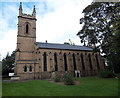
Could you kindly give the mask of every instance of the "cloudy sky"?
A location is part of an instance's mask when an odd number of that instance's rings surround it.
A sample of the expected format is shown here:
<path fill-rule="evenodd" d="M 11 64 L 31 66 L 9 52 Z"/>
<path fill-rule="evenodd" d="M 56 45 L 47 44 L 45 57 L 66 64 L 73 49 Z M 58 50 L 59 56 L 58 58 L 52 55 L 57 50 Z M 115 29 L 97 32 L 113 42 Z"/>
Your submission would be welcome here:
<path fill-rule="evenodd" d="M 77 32 L 81 29 L 82 26 L 79 24 L 79 20 L 82 16 L 83 15 L 82 12 L 85 7 L 90 4 L 91 4 L 92 0 L 36 0 L 36 2 L 28 2 L 29 1 L 29 0 L 26 2 L 22 2 L 23 9 L 23 13 L 31 14 L 33 10 L 33 6 L 35 5 L 36 6 L 37 22 L 36 32 L 37 38 L 37 42 L 45 42 L 46 39 L 48 42 L 49 43 L 59 43 L 63 44 L 65 42 L 69 42 L 69 39 L 77 45 L 81 45 L 80 40 L 78 36 L 76 36 Z M 17 33 L 17 26 L 18 20 L 17 18 L 18 14 L 19 4 L 18 0 L 13 2 L 13 0 L 9 1 L 1 1 L 0 4 L 0 49 L 1 59 L 6 56 L 7 52 L 11 53 L 13 51 L 16 49 Z"/>

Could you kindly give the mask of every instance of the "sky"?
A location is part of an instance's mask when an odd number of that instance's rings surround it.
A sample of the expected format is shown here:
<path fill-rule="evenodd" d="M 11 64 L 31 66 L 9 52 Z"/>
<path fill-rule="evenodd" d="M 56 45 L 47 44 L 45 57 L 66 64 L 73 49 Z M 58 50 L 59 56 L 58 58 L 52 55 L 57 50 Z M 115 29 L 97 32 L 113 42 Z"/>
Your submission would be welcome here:
<path fill-rule="evenodd" d="M 36 41 L 39 42 L 44 42 L 47 40 L 48 43 L 58 43 L 62 44 L 65 42 L 69 42 L 69 38 L 76 45 L 82 45 L 78 36 L 76 35 L 78 32 L 82 27 L 83 26 L 79 24 L 80 17 L 81 19 L 83 16 L 82 12 L 85 7 L 92 3 L 92 0 L 26 0 L 22 0 L 22 3 L 23 13 L 30 14 L 32 14 L 34 4 L 36 8 L 36 16 L 37 20 L 36 25 L 36 37 L 37 35 Z M 8 52 L 11 54 L 16 48 L 17 38 L 17 30 L 18 18 L 17 18 L 19 11 L 19 5 L 21 0 L 5 0 L 7 1 L 1 0 L 0 5 L 0 56 L 0 60 L 5 57 Z"/>

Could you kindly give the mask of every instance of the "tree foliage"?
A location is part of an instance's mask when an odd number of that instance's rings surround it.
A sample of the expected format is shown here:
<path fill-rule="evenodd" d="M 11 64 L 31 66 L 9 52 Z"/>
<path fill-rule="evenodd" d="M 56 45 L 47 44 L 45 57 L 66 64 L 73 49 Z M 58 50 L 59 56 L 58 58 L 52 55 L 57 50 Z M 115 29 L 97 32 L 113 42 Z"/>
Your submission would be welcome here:
<path fill-rule="evenodd" d="M 2 75 L 4 75 L 9 76 L 7 75 L 11 72 L 13 72 L 14 63 L 15 61 L 15 52 L 13 52 L 10 56 L 8 52 L 6 56 L 2 61 Z"/>
<path fill-rule="evenodd" d="M 70 43 L 68 42 L 64 42 L 64 44 L 70 45 Z"/>
<path fill-rule="evenodd" d="M 100 52 L 105 54 L 105 59 L 106 57 L 109 62 L 109 66 L 114 66 L 112 67 L 115 72 L 120 72 L 120 38 L 120 2 L 93 2 L 92 4 L 88 6 L 83 10 L 84 16 L 84 17 L 80 19 L 80 24 L 83 24 L 83 26 L 81 30 L 79 31 L 77 35 L 80 37 L 81 41 L 81 43 L 85 43 L 83 44 L 89 46 L 94 46 L 96 50 L 98 50 L 102 51 Z"/>

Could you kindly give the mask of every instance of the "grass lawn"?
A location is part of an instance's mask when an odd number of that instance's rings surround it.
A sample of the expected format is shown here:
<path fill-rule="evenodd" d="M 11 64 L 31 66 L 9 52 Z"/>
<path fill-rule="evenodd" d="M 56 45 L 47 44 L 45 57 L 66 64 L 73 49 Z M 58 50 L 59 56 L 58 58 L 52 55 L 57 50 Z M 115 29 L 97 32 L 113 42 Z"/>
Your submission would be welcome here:
<path fill-rule="evenodd" d="M 2 95 L 2 81 L 0 79 L 0 98 Z"/>
<path fill-rule="evenodd" d="M 31 80 L 23 82 L 11 82 L 9 83 L 3 82 L 2 89 L 3 96 L 118 96 L 118 79 L 104 79 L 93 77 L 88 77 L 84 78 L 76 79 L 80 81 L 80 83 L 79 85 L 75 85 L 69 86 L 53 83 L 46 80 Z"/>

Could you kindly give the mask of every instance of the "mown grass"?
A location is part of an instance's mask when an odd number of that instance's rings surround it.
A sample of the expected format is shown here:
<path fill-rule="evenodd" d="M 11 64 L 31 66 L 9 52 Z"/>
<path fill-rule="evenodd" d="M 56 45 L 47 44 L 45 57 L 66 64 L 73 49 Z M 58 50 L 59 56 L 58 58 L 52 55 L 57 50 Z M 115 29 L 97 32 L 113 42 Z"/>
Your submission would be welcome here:
<path fill-rule="evenodd" d="M 0 98 L 2 95 L 2 82 L 0 78 Z"/>
<path fill-rule="evenodd" d="M 33 80 L 22 82 L 15 82 L 9 83 L 3 82 L 3 86 L 2 90 L 3 96 L 118 96 L 118 80 L 116 79 L 104 79 L 93 77 L 88 77 L 84 78 L 76 79 L 80 81 L 80 83 L 79 85 L 75 85 L 69 86 L 53 83 L 46 80 Z"/>

